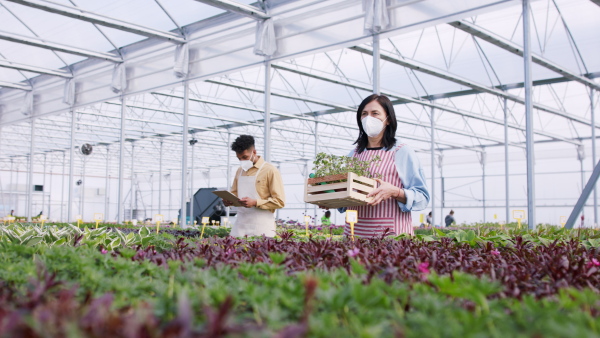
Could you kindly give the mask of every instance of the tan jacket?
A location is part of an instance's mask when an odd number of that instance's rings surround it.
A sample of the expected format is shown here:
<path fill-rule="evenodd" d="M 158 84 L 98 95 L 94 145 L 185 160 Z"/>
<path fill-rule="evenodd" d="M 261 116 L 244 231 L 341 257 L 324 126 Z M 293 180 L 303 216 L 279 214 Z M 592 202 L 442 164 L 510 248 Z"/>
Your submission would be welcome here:
<path fill-rule="evenodd" d="M 236 172 L 234 180 L 230 191 L 241 199 L 247 196 L 237 196 L 237 187 L 238 175 L 247 176 L 255 176 L 259 168 L 264 164 L 257 178 L 256 185 L 256 191 L 260 197 L 257 201 L 257 208 L 274 211 L 276 209 L 283 208 L 285 204 L 285 197 L 284 188 L 280 172 L 276 167 L 266 161 L 260 156 L 258 160 L 248 171 L 244 172 L 240 167 Z"/>

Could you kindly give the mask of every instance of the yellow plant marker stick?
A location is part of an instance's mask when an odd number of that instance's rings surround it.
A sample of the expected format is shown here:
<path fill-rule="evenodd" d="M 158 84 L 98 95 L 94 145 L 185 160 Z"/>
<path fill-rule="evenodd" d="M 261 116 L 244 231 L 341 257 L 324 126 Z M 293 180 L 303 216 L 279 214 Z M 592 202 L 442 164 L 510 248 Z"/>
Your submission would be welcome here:
<path fill-rule="evenodd" d="M 157 221 L 156 224 L 156 232 L 158 235 L 160 226 L 160 221 Z"/>
<path fill-rule="evenodd" d="M 45 221 L 45 220 L 41 220 L 41 224 L 43 228 Z"/>
<path fill-rule="evenodd" d="M 96 220 L 96 229 L 98 229 L 99 225 L 99 220 Z"/>
<path fill-rule="evenodd" d="M 202 217 L 201 222 L 203 226 L 202 227 L 200 239 L 203 239 L 203 234 L 207 223 L 210 223 L 210 217 Z"/>
<path fill-rule="evenodd" d="M 202 227 L 200 239 L 203 239 L 203 234 L 205 229 L 206 223 L 201 223 L 203 224 Z"/>
<path fill-rule="evenodd" d="M 351 234 L 352 239 L 354 242 L 354 224 L 357 223 L 358 219 L 358 214 L 357 210 L 347 210 L 346 213 L 346 222 L 350 224 Z"/>
<path fill-rule="evenodd" d="M 309 235 L 309 228 L 310 216 L 304 216 L 305 226 L 305 231 L 307 238 Z"/>

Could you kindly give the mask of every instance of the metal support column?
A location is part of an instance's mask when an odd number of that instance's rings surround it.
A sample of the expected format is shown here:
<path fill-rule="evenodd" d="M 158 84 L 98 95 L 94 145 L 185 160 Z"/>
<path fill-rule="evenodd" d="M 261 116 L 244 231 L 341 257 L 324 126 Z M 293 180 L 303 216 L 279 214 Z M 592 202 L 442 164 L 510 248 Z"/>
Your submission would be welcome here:
<path fill-rule="evenodd" d="M 441 193 L 440 197 L 441 197 L 440 209 L 440 213 L 442 217 L 444 216 L 444 212 L 443 210 L 445 206 L 445 185 L 443 173 L 443 157 L 445 156 L 441 152 L 439 156 L 438 154 L 438 166 L 440 173 L 441 189 Z"/>
<path fill-rule="evenodd" d="M 73 202 L 74 194 L 74 175 L 75 153 L 74 151 L 75 147 L 75 129 L 76 113 L 74 110 L 70 113 L 72 114 L 71 119 L 70 140 L 69 159 L 70 157 L 69 170 L 69 187 L 67 209 L 67 217 L 66 215 L 67 222 L 72 222 L 73 218 L 72 206 Z"/>
<path fill-rule="evenodd" d="M 131 143 L 131 164 L 130 183 L 130 187 L 131 185 L 130 192 L 130 215 L 129 219 L 133 222 L 134 198 L 136 197 L 135 186 L 134 162 L 134 155 L 135 146 L 133 140 Z M 138 217 L 137 213 L 136 212 L 136 217 Z"/>
<path fill-rule="evenodd" d="M 483 223 L 487 222 L 486 221 L 486 187 L 485 183 L 486 171 L 486 159 L 487 155 L 485 151 L 483 151 L 479 154 L 480 158 L 480 163 L 482 167 L 482 193 L 483 215 Z"/>
<path fill-rule="evenodd" d="M 63 150 L 63 163 L 62 168 L 61 187 L 61 201 L 60 216 L 60 220 L 61 222 L 65 222 L 64 213 L 64 191 L 65 183 L 64 185 L 65 173 L 66 158 L 66 154 Z"/>
<path fill-rule="evenodd" d="M 184 80 L 184 110 L 183 119 L 182 142 L 182 149 L 181 172 L 181 202 L 180 223 L 183 228 L 187 227 L 186 217 L 187 211 L 186 205 L 187 197 L 186 199 L 187 191 L 187 156 L 188 136 L 189 128 L 188 130 L 189 100 L 189 84 L 187 80 Z"/>
<path fill-rule="evenodd" d="M 9 191 L 11 191 L 12 192 L 17 190 L 13 180 L 14 161 L 14 160 L 11 156 L 10 161 L 10 182 Z M 17 207 L 11 204 L 11 209 L 13 210 Z M 16 200 L 17 201 L 16 203 L 18 206 L 18 196 Z M 64 188 L 64 183 L 63 186 Z"/>
<path fill-rule="evenodd" d="M 48 201 L 47 206 L 48 204 L 48 209 L 46 215 L 49 220 L 51 218 L 52 206 L 52 194 L 53 170 L 53 166 L 51 162 L 50 167 L 50 180 L 48 184 L 48 190 L 47 198 L 48 196 Z M 44 179 L 44 189 L 46 189 L 45 187 L 46 185 Z M 44 195 L 46 195 L 44 191 L 43 195 Z M 45 196 L 44 196 L 44 200 L 45 200 Z"/>
<path fill-rule="evenodd" d="M 231 156 L 229 148 L 231 143 L 230 142 L 231 134 L 228 128 L 227 135 L 227 145 L 226 149 L 227 157 L 227 169 L 226 176 L 227 184 L 226 182 L 227 191 L 231 191 L 231 184 L 232 184 L 230 176 L 231 176 L 230 162 Z M 227 222 L 230 222 L 229 217 L 230 219 L 230 207 L 226 207 L 226 212 Z"/>
<path fill-rule="evenodd" d="M 373 94 L 380 94 L 380 38 L 379 34 L 373 34 L 373 75 L 372 73 L 373 81 Z"/>
<path fill-rule="evenodd" d="M 435 111 L 433 107 L 431 107 L 430 116 L 430 121 L 431 151 L 431 190 L 430 188 L 431 194 L 432 225 L 435 225 L 435 158 L 434 147 L 435 139 L 434 132 L 435 128 L 434 111 Z M 441 220 L 443 220 L 443 215 L 441 215 Z M 440 226 L 443 226 L 441 222 L 440 221 Z"/>
<path fill-rule="evenodd" d="M 82 160 L 82 173 L 81 177 L 82 183 L 80 191 L 80 214 L 82 218 L 82 220 L 85 219 L 84 207 L 85 193 L 86 180 L 85 176 L 86 168 L 87 158 L 84 156 Z"/>
<path fill-rule="evenodd" d="M 44 153 L 44 165 L 42 183 L 42 212 L 48 217 L 49 217 L 49 213 L 44 211 L 45 209 L 45 203 L 46 177 L 47 159 L 47 155 L 48 154 Z"/>
<path fill-rule="evenodd" d="M 318 130 L 318 122 L 316 121 L 317 117 L 316 115 L 315 118 L 315 136 L 314 140 L 315 140 L 314 148 L 315 158 L 317 157 L 318 151 L 318 139 L 319 135 Z M 314 217 L 314 225 L 317 226 L 318 215 L 317 212 L 317 205 L 315 205 L 313 206 L 314 210 L 313 209 Z"/>
<path fill-rule="evenodd" d="M 124 177 L 124 163 L 125 141 L 125 119 L 126 103 L 126 99 L 125 95 L 122 95 L 121 98 L 120 134 L 119 153 L 119 163 L 118 182 L 117 219 L 117 224 L 121 224 L 124 218 L 123 199 Z"/>
<path fill-rule="evenodd" d="M 265 74 L 264 97 L 264 160 L 269 163 L 271 159 L 271 147 L 270 143 L 271 139 L 271 122 L 270 109 L 271 103 L 270 99 L 271 93 L 271 61 L 267 59 L 265 62 Z"/>
<path fill-rule="evenodd" d="M 104 220 L 110 220 L 109 213 L 109 193 L 110 189 L 109 188 L 110 184 L 109 171 L 109 163 L 110 165 L 109 158 L 110 152 L 109 145 L 107 145 L 106 148 L 106 160 L 105 181 L 105 193 L 104 214 Z"/>
<path fill-rule="evenodd" d="M 583 164 L 585 157 L 585 149 L 583 145 L 579 145 L 577 149 L 577 151 L 578 159 L 580 163 L 581 193 L 582 195 L 583 191 L 585 182 L 584 163 Z M 582 206 L 581 214 L 584 215 L 585 213 L 585 205 Z"/>
<path fill-rule="evenodd" d="M 523 0 L 522 4 L 523 12 L 523 18 L 524 50 L 523 56 L 524 62 L 524 77 L 525 99 L 526 129 L 527 177 L 527 186 L 528 226 L 531 231 L 536 228 L 535 215 L 535 188 L 534 151 L 533 128 L 533 116 L 532 93 L 531 62 L 532 64 L 530 33 L 530 15 L 529 0 Z"/>
<path fill-rule="evenodd" d="M 32 116 L 31 122 L 30 139 L 30 146 L 28 171 L 27 186 L 26 185 L 27 193 L 27 221 L 30 222 L 32 221 L 33 212 L 32 208 L 33 188 L 33 168 L 34 142 L 35 120 Z"/>
<path fill-rule="evenodd" d="M 195 164 L 194 158 L 194 154 L 195 134 L 192 135 L 192 140 L 190 140 L 191 150 L 191 159 L 190 180 L 190 214 L 190 225 L 194 227 L 194 162 Z M 210 183 L 209 186 L 210 188 Z"/>
<path fill-rule="evenodd" d="M 508 224 L 510 219 L 509 190 L 509 165 L 508 142 L 508 115 L 507 98 L 505 97 L 503 102 L 504 120 L 504 141 L 505 163 L 505 223 Z"/>
<path fill-rule="evenodd" d="M 591 114 L 592 136 L 592 162 L 594 166 L 596 163 L 596 132 L 595 121 L 594 98 L 594 89 L 590 87 L 590 106 Z M 594 223 L 593 225 L 595 228 L 598 224 L 598 212 L 597 193 L 597 189 L 594 185 L 593 195 L 594 217 Z"/>
<path fill-rule="evenodd" d="M 163 146 L 163 141 L 161 138 L 160 142 L 159 159 L 159 174 L 158 181 L 159 185 L 158 198 L 158 214 L 162 216 L 162 179 L 163 181 L 162 166 Z"/>

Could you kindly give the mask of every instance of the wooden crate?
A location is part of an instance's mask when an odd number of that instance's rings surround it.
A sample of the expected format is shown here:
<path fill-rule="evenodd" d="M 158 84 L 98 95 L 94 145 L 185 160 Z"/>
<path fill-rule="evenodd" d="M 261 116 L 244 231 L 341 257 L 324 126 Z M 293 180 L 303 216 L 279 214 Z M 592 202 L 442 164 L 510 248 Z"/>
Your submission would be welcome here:
<path fill-rule="evenodd" d="M 309 178 L 305 185 L 305 203 L 315 204 L 323 207 L 332 208 L 336 208 L 363 205 L 367 204 L 372 199 L 365 197 L 377 187 L 377 182 L 372 179 L 357 175 L 353 173 L 335 175 L 317 178 Z M 330 183 L 341 180 L 347 180 L 344 182 Z"/>

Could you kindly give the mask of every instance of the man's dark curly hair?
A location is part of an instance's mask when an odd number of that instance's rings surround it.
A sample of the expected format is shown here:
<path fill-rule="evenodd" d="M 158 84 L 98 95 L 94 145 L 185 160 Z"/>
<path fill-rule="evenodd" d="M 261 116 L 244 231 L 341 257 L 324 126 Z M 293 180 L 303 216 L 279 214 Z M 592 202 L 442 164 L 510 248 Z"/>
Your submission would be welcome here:
<path fill-rule="evenodd" d="M 247 135 L 240 135 L 240 136 L 236 138 L 236 140 L 232 143 L 231 148 L 234 152 L 239 153 L 249 149 L 254 148 L 255 144 L 255 141 L 253 136 Z"/>

